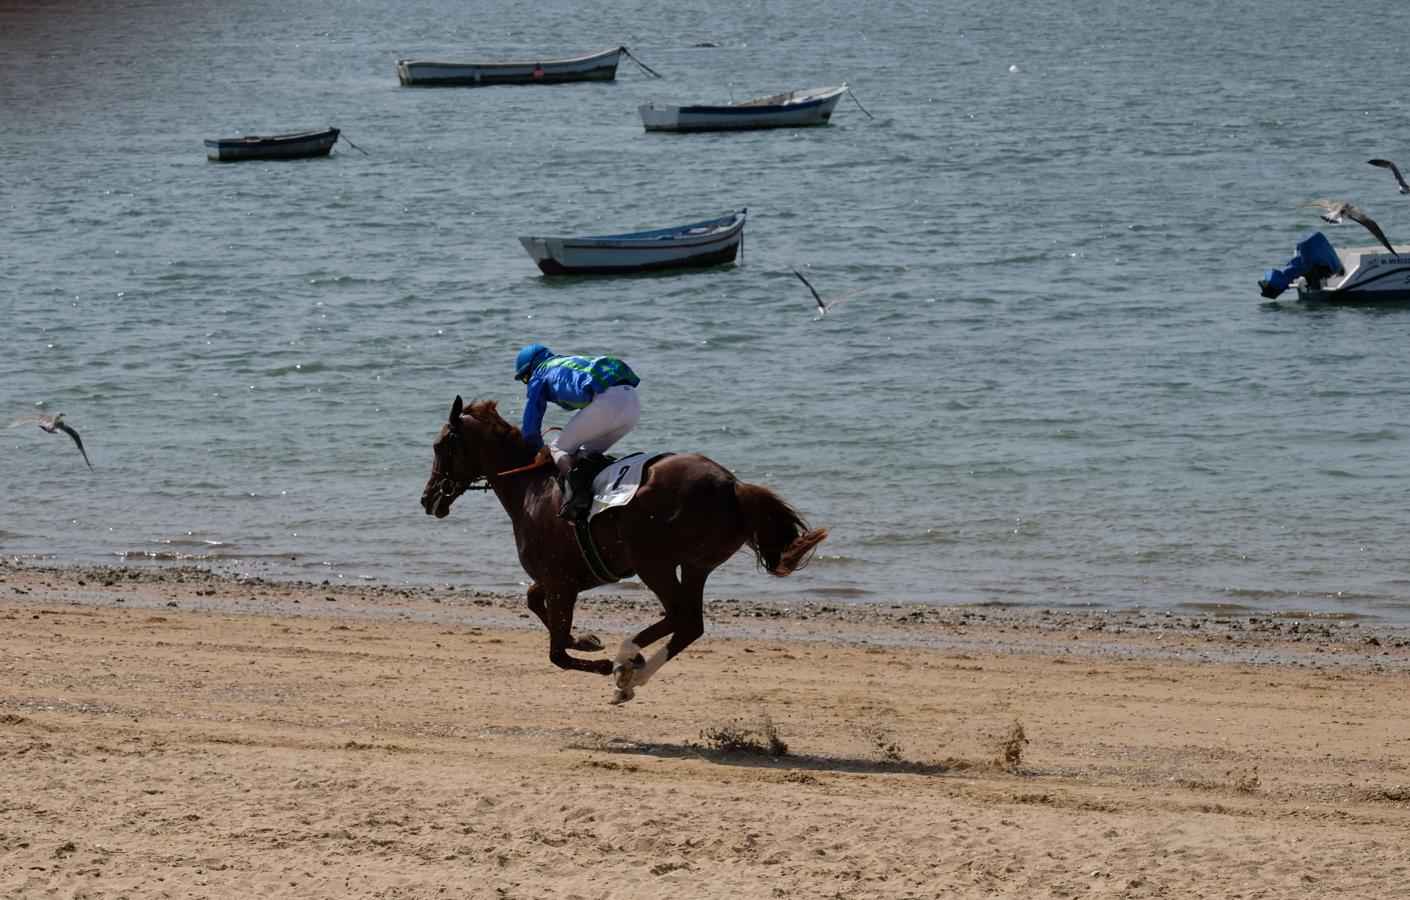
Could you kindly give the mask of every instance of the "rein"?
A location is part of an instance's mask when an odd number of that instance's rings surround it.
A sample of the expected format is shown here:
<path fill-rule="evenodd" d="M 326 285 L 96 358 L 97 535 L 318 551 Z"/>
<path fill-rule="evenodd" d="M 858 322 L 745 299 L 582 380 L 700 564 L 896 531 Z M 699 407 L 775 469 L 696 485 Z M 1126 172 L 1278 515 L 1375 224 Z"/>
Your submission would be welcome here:
<path fill-rule="evenodd" d="M 497 473 L 497 477 L 502 477 L 531 471 L 549 464 L 552 459 L 547 457 L 542 459 L 537 460 L 533 463 Z M 553 426 L 546 429 L 541 433 L 545 434 L 562 430 L 561 426 Z"/>
<path fill-rule="evenodd" d="M 526 472 L 548 465 L 550 461 L 549 459 L 543 459 L 527 465 L 504 471 L 497 473 L 498 478 Z"/>
<path fill-rule="evenodd" d="M 453 498 L 464 492 L 473 490 L 482 491 L 489 491 L 493 489 L 489 483 L 487 473 L 473 476 L 463 483 L 457 481 L 449 475 L 443 475 L 436 485 L 436 490 L 441 496 Z M 526 465 L 496 473 L 497 477 L 503 477 L 531 471 L 548 465 L 552 460 L 545 458 Z M 457 430 L 452 432 L 455 436 L 457 441 L 461 440 L 460 434 Z M 546 431 L 560 430 L 556 426 Z"/>

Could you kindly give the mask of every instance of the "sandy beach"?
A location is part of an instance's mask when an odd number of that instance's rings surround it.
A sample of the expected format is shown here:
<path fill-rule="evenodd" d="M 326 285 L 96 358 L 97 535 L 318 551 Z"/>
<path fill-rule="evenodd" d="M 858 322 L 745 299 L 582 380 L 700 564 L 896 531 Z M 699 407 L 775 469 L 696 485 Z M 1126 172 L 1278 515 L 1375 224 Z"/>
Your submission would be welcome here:
<path fill-rule="evenodd" d="M 4 562 L 0 575 L 0 897 L 752 898 L 757 897 L 1390 897 L 1410 892 L 1410 632 L 1358 622 L 990 608 L 866 607 L 709 601 L 707 635 L 623 706 L 609 706 L 609 680 L 552 668 L 545 633 L 514 598 L 454 587 L 398 588 L 279 583 L 219 576 L 193 569 L 59 568 Z M 649 619 L 646 597 L 585 597 L 578 629 L 600 635 L 609 648 Z"/>

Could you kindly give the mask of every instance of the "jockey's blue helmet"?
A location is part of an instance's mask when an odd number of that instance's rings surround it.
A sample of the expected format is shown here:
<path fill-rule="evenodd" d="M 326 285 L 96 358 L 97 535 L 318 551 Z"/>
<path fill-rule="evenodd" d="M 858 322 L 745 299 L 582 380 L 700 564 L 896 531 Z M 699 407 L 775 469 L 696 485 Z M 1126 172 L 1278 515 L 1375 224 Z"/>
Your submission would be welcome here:
<path fill-rule="evenodd" d="M 543 361 L 553 356 L 553 351 L 541 344 L 533 343 L 524 346 L 519 352 L 516 361 L 515 376 L 516 380 L 521 380 Z"/>

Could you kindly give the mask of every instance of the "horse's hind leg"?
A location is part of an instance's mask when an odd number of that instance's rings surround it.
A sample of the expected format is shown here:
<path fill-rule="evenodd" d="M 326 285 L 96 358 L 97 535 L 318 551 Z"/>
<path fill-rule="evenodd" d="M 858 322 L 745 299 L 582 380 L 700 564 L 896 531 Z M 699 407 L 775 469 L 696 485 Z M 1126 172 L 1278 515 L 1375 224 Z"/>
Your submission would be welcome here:
<path fill-rule="evenodd" d="M 612 703 L 633 699 L 635 687 L 645 684 L 665 662 L 703 634 L 703 587 L 708 571 L 686 565 L 681 567 L 682 577 L 678 580 L 674 570 L 669 568 L 639 572 L 642 582 L 655 593 L 665 609 L 665 616 L 622 645 L 614 662 L 613 671 L 617 687 Z M 668 634 L 672 635 L 670 641 L 655 651 L 649 659 L 641 657 L 641 650 Z"/>
<path fill-rule="evenodd" d="M 637 676 L 635 682 L 639 686 L 644 684 L 667 662 L 704 634 L 703 607 L 703 591 L 706 578 L 711 570 L 683 565 L 681 571 L 679 605 L 674 609 L 672 618 L 675 626 L 668 643 L 653 653 Z"/>
<path fill-rule="evenodd" d="M 531 612 L 551 631 L 552 627 L 549 620 L 545 600 L 545 591 L 540 583 L 535 582 L 529 586 L 527 604 Z M 602 642 L 596 635 L 588 634 L 580 636 L 572 636 L 570 627 L 570 636 L 567 648 L 585 652 L 594 652 L 603 650 L 604 646 Z"/>
<path fill-rule="evenodd" d="M 634 686 L 644 683 L 640 673 L 645 670 L 647 662 L 642 655 L 642 650 L 666 635 L 672 633 L 675 626 L 673 618 L 669 613 L 663 618 L 644 629 L 631 638 L 623 641 L 613 662 L 612 672 L 618 689 L 615 693 L 612 702 L 617 703 L 632 699 L 634 695 Z"/>

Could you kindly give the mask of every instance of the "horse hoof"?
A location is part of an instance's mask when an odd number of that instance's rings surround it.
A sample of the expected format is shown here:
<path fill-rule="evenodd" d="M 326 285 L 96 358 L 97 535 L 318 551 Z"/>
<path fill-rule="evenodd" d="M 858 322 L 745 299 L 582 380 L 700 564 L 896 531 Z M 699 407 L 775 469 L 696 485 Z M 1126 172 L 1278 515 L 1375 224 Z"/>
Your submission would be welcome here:
<path fill-rule="evenodd" d="M 615 690 L 611 699 L 609 702 L 613 705 L 618 705 L 634 698 L 634 691 L 629 687 L 625 688 L 619 688 Z"/>
<path fill-rule="evenodd" d="M 635 668 L 618 663 L 613 668 L 612 674 L 619 693 L 630 690 L 635 677 L 636 672 Z"/>
<path fill-rule="evenodd" d="M 584 652 L 595 652 L 604 650 L 604 644 L 596 635 L 588 634 L 577 638 L 574 649 Z"/>
<path fill-rule="evenodd" d="M 628 661 L 619 659 L 614 661 L 612 668 L 613 674 L 626 671 L 635 671 L 644 668 L 645 664 L 644 658 L 641 654 L 637 654 L 632 660 Z"/>
<path fill-rule="evenodd" d="M 612 670 L 615 682 L 619 690 L 630 691 L 635 681 L 636 675 L 645 665 L 644 657 L 639 653 L 628 663 L 620 661 L 615 663 Z M 629 695 L 624 699 L 630 699 Z"/>

